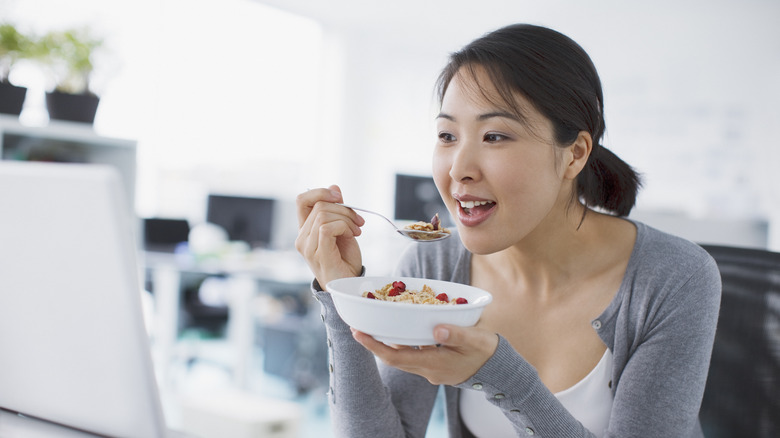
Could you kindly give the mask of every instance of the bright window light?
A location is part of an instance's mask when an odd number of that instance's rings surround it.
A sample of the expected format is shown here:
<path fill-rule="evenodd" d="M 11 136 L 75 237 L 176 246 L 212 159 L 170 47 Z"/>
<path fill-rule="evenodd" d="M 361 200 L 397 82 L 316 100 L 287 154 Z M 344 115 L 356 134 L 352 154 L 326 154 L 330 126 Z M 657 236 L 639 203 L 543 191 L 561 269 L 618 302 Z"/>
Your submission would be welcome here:
<path fill-rule="evenodd" d="M 318 23 L 248 0 L 147 0 L 112 2 L 97 0 L 30 0 L 2 4 L 2 12 L 19 26 L 39 33 L 74 26 L 88 26 L 97 34 L 105 36 L 105 50 L 96 63 L 93 85 L 102 98 L 94 126 L 98 133 L 138 140 L 137 206 L 141 214 L 186 216 L 202 207 L 198 201 L 210 190 L 230 191 L 231 187 L 256 187 L 268 183 L 256 175 L 292 168 L 312 150 L 314 133 L 319 129 L 319 99 L 322 32 Z M 43 95 L 51 84 L 28 66 L 20 82 L 31 89 L 22 120 L 45 124 L 46 117 Z"/>

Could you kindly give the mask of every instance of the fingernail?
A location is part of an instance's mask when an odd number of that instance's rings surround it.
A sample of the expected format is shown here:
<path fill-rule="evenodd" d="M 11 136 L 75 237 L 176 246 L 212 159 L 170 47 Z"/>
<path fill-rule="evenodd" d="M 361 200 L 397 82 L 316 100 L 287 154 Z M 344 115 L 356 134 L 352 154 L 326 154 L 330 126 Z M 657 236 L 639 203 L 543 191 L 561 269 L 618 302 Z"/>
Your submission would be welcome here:
<path fill-rule="evenodd" d="M 340 199 L 341 195 L 340 192 L 334 190 L 330 190 L 330 192 L 331 196 L 335 199 Z"/>

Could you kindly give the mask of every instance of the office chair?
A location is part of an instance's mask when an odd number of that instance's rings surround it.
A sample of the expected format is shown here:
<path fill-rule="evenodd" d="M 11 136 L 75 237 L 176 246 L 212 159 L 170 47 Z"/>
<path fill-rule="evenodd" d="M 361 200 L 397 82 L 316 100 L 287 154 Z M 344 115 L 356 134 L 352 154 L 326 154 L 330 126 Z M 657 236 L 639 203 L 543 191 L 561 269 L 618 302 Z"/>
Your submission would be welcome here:
<path fill-rule="evenodd" d="M 721 273 L 723 287 L 720 313 L 709 373 L 699 418 L 706 438 L 740 437 L 771 438 L 780 437 L 780 253 L 754 249 L 709 245 L 702 245 L 715 259 Z"/>

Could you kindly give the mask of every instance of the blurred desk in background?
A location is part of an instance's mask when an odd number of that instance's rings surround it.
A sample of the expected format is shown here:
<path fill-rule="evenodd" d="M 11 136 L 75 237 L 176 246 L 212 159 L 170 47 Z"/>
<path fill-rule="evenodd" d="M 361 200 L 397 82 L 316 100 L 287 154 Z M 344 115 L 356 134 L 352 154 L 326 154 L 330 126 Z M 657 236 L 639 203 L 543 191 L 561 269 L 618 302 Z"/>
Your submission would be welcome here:
<path fill-rule="evenodd" d="M 282 318 L 285 312 L 306 313 L 311 299 L 310 286 L 313 276 L 298 253 L 273 251 L 254 251 L 240 255 L 234 255 L 221 259 L 211 258 L 199 260 L 193 256 L 186 254 L 144 252 L 141 256 L 146 277 L 147 288 L 152 294 L 154 302 L 150 330 L 162 387 L 170 381 L 169 369 L 176 356 L 176 346 L 185 327 L 182 320 L 185 315 L 185 291 L 194 283 L 199 287 L 211 280 L 217 283 L 219 296 L 210 298 L 218 310 L 222 303 L 226 324 L 224 335 L 229 351 L 229 365 L 235 388 L 246 388 L 251 355 L 257 343 L 255 334 L 257 325 Z M 291 304 L 284 309 L 278 304 L 285 300 Z"/>

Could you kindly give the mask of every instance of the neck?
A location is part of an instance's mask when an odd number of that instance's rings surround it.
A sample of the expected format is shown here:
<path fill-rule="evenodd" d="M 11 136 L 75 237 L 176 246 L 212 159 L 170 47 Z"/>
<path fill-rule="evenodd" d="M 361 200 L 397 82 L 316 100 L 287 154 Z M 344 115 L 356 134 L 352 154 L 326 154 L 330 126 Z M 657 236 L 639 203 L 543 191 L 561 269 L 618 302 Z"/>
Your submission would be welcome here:
<path fill-rule="evenodd" d="M 522 240 L 503 250 L 492 254 L 474 256 L 481 269 L 485 269 L 493 275 L 505 277 L 505 281 L 522 286 L 528 291 L 536 291 L 541 294 L 556 294 L 563 291 L 580 277 L 590 271 L 598 245 L 599 223 L 603 216 L 577 203 L 566 210 L 565 214 L 559 214 L 557 219 L 543 221 L 541 225 Z"/>

